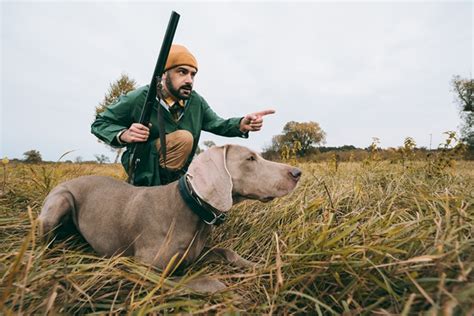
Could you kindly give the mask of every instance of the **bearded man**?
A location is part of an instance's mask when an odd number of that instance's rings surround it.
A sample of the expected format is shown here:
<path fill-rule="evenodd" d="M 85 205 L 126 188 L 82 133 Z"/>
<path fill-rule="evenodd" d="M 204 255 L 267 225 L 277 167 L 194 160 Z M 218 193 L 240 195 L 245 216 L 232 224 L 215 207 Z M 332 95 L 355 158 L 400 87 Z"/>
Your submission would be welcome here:
<path fill-rule="evenodd" d="M 184 46 L 172 44 L 162 78 L 162 88 L 160 102 L 156 101 L 153 107 L 149 127 L 138 123 L 140 116 L 149 87 L 148 85 L 137 89 L 121 97 L 97 116 L 91 127 L 91 132 L 104 142 L 115 147 L 128 147 L 121 159 L 123 167 L 128 172 L 131 144 L 138 142 L 145 143 L 144 157 L 140 157 L 141 161 L 135 172 L 135 185 L 142 186 L 150 186 L 163 185 L 176 180 L 185 173 L 195 154 L 202 130 L 222 136 L 248 138 L 249 131 L 259 131 L 262 127 L 264 115 L 273 114 L 274 110 L 267 110 L 246 115 L 242 117 L 237 117 L 226 119 L 219 117 L 209 106 L 203 97 L 193 90 L 193 83 L 198 70 L 198 65 L 195 57 Z M 161 145 L 159 140 L 158 117 L 158 105 L 165 109 L 163 113 L 164 129 L 166 136 L 166 161 L 160 154 Z"/>

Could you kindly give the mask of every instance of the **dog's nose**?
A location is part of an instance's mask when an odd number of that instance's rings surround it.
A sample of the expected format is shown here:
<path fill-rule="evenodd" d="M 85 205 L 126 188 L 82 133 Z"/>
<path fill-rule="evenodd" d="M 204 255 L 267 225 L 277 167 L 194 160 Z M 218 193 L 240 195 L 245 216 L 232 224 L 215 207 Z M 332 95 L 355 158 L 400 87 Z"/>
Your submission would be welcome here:
<path fill-rule="evenodd" d="M 294 168 L 289 172 L 293 179 L 298 181 L 301 176 L 302 172 L 301 170 L 297 168 Z"/>

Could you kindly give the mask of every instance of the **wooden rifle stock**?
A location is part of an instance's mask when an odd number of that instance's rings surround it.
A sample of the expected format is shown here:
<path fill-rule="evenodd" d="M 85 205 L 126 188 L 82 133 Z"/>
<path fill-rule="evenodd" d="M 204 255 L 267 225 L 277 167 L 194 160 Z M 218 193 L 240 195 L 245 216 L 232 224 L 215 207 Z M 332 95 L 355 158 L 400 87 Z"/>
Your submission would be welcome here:
<path fill-rule="evenodd" d="M 180 15 L 174 11 L 172 11 L 155 68 L 140 117 L 139 123 L 148 127 L 153 106 L 155 100 L 158 100 L 158 111 L 162 110 L 159 102 L 160 94 L 157 90 L 161 88 L 161 80 L 169 53 L 177 27 Z M 143 152 L 145 147 L 145 143 L 133 143 L 129 149 L 131 153 L 130 156 L 128 170 L 128 182 L 133 185 L 135 181 L 135 172 L 143 156 Z M 163 158 L 166 160 L 166 145 L 164 127 L 161 121 L 160 123 L 159 130 Z"/>

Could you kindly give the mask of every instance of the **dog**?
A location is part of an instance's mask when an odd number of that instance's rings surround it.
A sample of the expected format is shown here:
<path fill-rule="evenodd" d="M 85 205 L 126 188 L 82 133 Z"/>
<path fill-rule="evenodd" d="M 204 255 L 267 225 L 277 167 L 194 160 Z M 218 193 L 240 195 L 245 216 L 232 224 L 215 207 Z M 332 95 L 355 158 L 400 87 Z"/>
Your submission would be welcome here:
<path fill-rule="evenodd" d="M 124 182 L 108 177 L 98 176 L 83 176 L 63 183 L 54 188 L 45 199 L 39 218 L 40 228 L 43 235 L 49 235 L 59 226 L 72 224 L 99 255 L 110 257 L 116 255 L 132 256 L 145 263 L 161 269 L 183 269 L 192 263 L 204 253 L 209 260 L 218 258 L 238 267 L 252 267 L 256 265 L 229 249 L 206 247 L 206 242 L 213 226 L 224 223 L 229 210 L 235 204 L 247 199 L 257 200 L 267 202 L 290 193 L 296 186 L 302 174 L 300 169 L 285 164 L 267 161 L 255 152 L 245 147 L 237 145 L 213 146 L 196 157 L 190 165 L 186 174 L 178 180 L 167 185 L 151 187 L 136 187 Z M 198 292 L 217 292 L 226 286 L 218 280 L 202 279 L 187 285 Z"/>

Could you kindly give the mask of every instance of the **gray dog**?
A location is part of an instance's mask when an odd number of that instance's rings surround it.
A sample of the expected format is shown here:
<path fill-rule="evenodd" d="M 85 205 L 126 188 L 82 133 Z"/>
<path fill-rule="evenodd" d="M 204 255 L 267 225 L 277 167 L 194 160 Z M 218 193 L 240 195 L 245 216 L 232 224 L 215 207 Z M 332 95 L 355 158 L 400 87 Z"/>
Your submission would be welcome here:
<path fill-rule="evenodd" d="M 150 187 L 136 187 L 112 178 L 99 176 L 84 176 L 63 183 L 54 188 L 46 198 L 39 218 L 40 228 L 44 234 L 48 234 L 61 224 L 72 223 L 98 254 L 105 256 L 121 255 L 133 256 L 146 263 L 162 269 L 169 268 L 183 268 L 194 262 L 203 253 L 207 253 L 205 258 L 224 260 L 238 267 L 250 267 L 255 265 L 228 249 L 216 248 L 208 249 L 205 245 L 213 224 L 219 224 L 223 222 L 232 205 L 246 199 L 253 199 L 267 202 L 276 197 L 284 196 L 294 189 L 301 175 L 301 170 L 284 164 L 267 161 L 250 149 L 236 145 L 227 145 L 220 147 L 213 147 L 197 156 L 191 164 L 187 173 L 180 180 L 164 186 Z M 226 288 L 220 281 L 202 278 L 187 286 L 202 292 L 213 292 Z"/>

